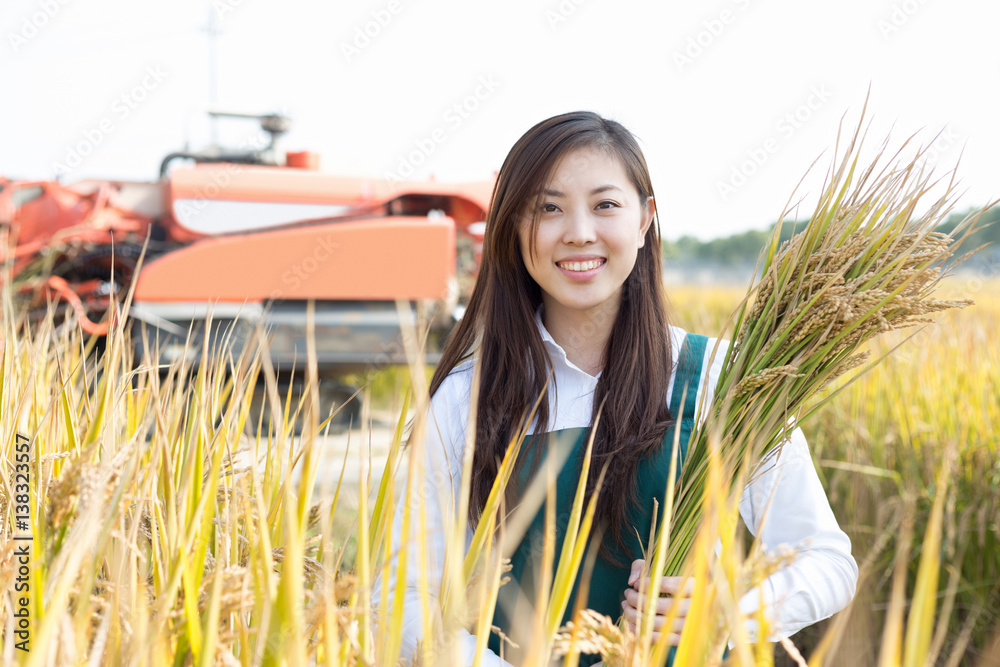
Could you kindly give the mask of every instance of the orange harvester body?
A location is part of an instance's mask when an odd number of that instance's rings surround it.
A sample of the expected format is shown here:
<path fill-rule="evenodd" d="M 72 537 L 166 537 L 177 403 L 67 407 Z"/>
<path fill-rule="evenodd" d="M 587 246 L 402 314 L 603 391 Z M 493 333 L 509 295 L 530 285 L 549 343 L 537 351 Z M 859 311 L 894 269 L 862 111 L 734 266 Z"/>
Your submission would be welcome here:
<path fill-rule="evenodd" d="M 271 333 L 271 358 L 279 368 L 304 365 L 306 303 L 315 299 L 317 349 L 322 371 L 344 371 L 403 361 L 396 300 L 435 305 L 438 333 L 445 334 L 474 278 L 493 183 L 400 182 L 330 175 L 311 168 L 209 161 L 166 171 L 159 182 L 83 181 L 68 185 L 53 181 L 11 181 L 0 177 L 0 228 L 8 231 L 0 255 L 11 267 L 15 289 L 38 317 L 52 300 L 59 311 L 71 310 L 87 332 L 102 335 L 108 331 L 112 299 L 121 302 L 134 281 L 134 296 L 128 315 L 168 342 L 162 354 L 175 355 L 189 328 L 208 319 L 231 326 L 240 319 L 256 325 L 263 318 Z M 288 154 L 287 164 L 316 165 L 309 154 Z M 149 244 L 140 264 L 143 243 Z"/>

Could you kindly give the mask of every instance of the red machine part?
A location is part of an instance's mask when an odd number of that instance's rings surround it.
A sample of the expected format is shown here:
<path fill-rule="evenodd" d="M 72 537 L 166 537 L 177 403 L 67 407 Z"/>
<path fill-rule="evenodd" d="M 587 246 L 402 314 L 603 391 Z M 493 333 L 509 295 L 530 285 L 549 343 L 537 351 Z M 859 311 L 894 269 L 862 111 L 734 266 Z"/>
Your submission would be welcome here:
<path fill-rule="evenodd" d="M 90 319 L 77 291 L 70 287 L 66 280 L 58 276 L 50 276 L 44 285 L 49 296 L 58 295 L 69 303 L 78 317 L 81 327 L 86 333 L 101 336 L 106 335 L 112 326 L 116 323 L 117 309 L 111 306 L 109 319 L 99 323 L 95 323 Z M 100 281 L 94 280 L 91 285 L 77 284 L 76 289 L 96 288 Z"/>
<path fill-rule="evenodd" d="M 13 182 L 2 178 L 0 182 L 0 222 L 8 226 L 7 245 L 0 244 L 0 262 L 13 258 L 12 277 L 16 279 L 45 248 L 63 245 L 69 250 L 89 246 L 102 247 L 132 239 L 143 239 L 152 221 L 150 217 L 116 206 L 113 202 L 116 189 L 112 183 L 104 183 L 89 192 L 81 192 L 54 182 Z M 45 277 L 44 282 L 28 281 L 19 287 L 22 293 L 34 292 L 35 306 L 41 306 L 51 298 L 65 300 L 76 313 L 83 329 L 90 334 L 105 335 L 112 321 L 97 323 L 88 317 L 88 311 L 115 312 L 111 305 L 111 293 L 102 290 L 107 281 L 96 279 L 71 284 L 61 276 Z M 126 261 L 117 263 L 119 268 L 130 266 Z M 127 282 L 131 276 L 126 275 L 123 282 Z"/>
<path fill-rule="evenodd" d="M 22 280 L 19 290 L 32 292 L 32 303 L 39 308 L 51 298 L 68 302 L 88 333 L 106 333 L 108 323 L 94 323 L 86 313 L 111 311 L 111 292 L 131 282 L 138 251 L 154 224 L 159 224 L 162 254 L 147 256 L 137 283 L 136 299 L 151 301 L 302 299 L 354 300 L 443 299 L 455 274 L 457 237 L 462 251 L 460 272 L 471 280 L 475 272 L 493 183 L 394 182 L 326 174 L 314 170 L 316 162 L 304 154 L 292 161 L 298 168 L 229 164 L 204 164 L 188 169 L 175 169 L 161 183 L 87 182 L 66 186 L 53 182 L 12 182 L 0 177 L 0 222 L 9 224 L 8 247 L 0 247 L 0 262 L 12 257 L 14 278 L 55 245 L 58 258 L 80 269 L 43 279 Z M 111 282 L 92 278 L 112 274 Z"/>
<path fill-rule="evenodd" d="M 427 215 L 427 208 L 439 208 L 455 221 L 456 228 L 463 233 L 468 225 L 485 219 L 492 191 L 492 182 L 442 183 L 435 181 L 394 183 L 390 181 L 336 175 L 305 169 L 227 164 L 203 164 L 190 169 L 177 169 L 170 172 L 165 193 L 169 217 L 165 221 L 170 239 L 187 242 L 223 233 L 240 232 L 292 224 L 297 221 L 379 214 L 406 216 Z M 229 225 L 237 220 L 241 226 L 235 229 Z"/>
<path fill-rule="evenodd" d="M 161 256 L 144 265 L 136 284 L 135 301 L 260 301 L 268 298 L 350 300 L 445 299 L 455 264 L 454 222 L 446 217 L 433 219 L 396 216 L 386 218 L 328 222 L 246 234 L 237 234 L 203 240 Z"/>
<path fill-rule="evenodd" d="M 113 240 L 122 241 L 129 233 L 143 238 L 151 221 L 149 217 L 118 208 L 111 203 L 115 188 L 110 184 L 103 184 L 91 193 L 82 194 L 55 182 L 9 182 L 0 192 L 0 223 L 7 222 L 10 226 L 10 240 L 17 244 L 11 248 L 0 247 L 0 262 L 14 257 L 14 278 L 29 260 L 46 246 L 62 243 L 79 243 L 109 244 Z"/>

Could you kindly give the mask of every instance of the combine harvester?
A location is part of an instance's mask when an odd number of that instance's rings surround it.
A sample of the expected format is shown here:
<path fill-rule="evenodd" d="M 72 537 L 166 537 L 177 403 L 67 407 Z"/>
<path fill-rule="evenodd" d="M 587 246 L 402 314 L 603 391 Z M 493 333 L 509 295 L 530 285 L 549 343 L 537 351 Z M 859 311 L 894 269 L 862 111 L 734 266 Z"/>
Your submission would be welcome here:
<path fill-rule="evenodd" d="M 319 367 L 322 415 L 346 401 L 356 389 L 341 382 L 342 376 L 406 362 L 396 301 L 407 300 L 413 312 L 434 313 L 427 346 L 429 362 L 436 362 L 441 343 L 460 314 L 474 279 L 492 183 L 397 182 L 330 175 L 317 170 L 318 157 L 311 153 L 279 153 L 277 143 L 290 124 L 284 115 L 254 116 L 271 138 L 266 149 L 227 153 L 215 148 L 199 153 L 174 153 L 164 158 L 158 182 L 88 180 L 66 185 L 53 181 L 10 181 L 0 176 L 0 229 L 7 228 L 9 243 L 0 249 L 3 262 L 10 262 L 15 289 L 34 317 L 44 317 L 49 301 L 56 302 L 57 317 L 73 315 L 87 333 L 103 336 L 107 332 L 111 299 L 123 300 L 133 279 L 136 288 L 129 314 L 138 359 L 142 355 L 142 326 L 157 345 L 160 363 L 170 363 L 183 354 L 190 329 L 193 342 L 187 353 L 195 365 L 200 361 L 206 319 L 211 314 L 210 346 L 230 329 L 237 355 L 258 325 L 263 325 L 282 394 L 302 387 L 306 357 L 306 301 L 315 300 L 315 336 Z M 338 414 L 337 428 L 359 418 L 357 399 Z M 255 402 L 269 416 L 261 379 Z M 149 244 L 140 266 L 138 261 L 148 234 Z"/>

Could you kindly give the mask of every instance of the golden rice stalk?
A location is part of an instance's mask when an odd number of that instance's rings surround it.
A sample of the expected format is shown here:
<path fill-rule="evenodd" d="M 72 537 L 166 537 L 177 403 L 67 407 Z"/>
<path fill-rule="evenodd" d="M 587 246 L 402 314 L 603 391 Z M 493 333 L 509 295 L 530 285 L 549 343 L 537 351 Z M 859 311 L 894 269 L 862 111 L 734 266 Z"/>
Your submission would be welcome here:
<path fill-rule="evenodd" d="M 971 299 L 937 300 L 933 293 L 960 245 L 972 231 L 984 209 L 968 216 L 950 235 L 935 231 L 955 205 L 954 172 L 942 195 L 919 217 L 914 212 L 936 181 L 919 165 L 926 148 L 901 164 L 897 158 L 910 139 L 883 165 L 888 137 L 870 165 L 861 164 L 863 116 L 838 163 L 840 137 L 815 210 L 799 234 L 779 245 L 779 236 L 789 207 L 784 210 L 758 263 L 761 279 L 749 287 L 746 299 L 730 319 L 736 323 L 733 342 L 725 352 L 724 365 L 710 408 L 706 408 L 707 391 L 698 412 L 706 418 L 692 435 L 670 526 L 670 553 L 665 572 L 677 574 L 693 544 L 701 516 L 709 448 L 709 434 L 718 434 L 720 448 L 733 455 L 734 470 L 749 462 L 752 469 L 785 440 L 792 427 L 816 411 L 847 385 L 843 385 L 820 401 L 813 400 L 831 381 L 865 362 L 864 344 L 886 332 L 929 322 L 928 315 L 944 310 L 969 306 Z"/>

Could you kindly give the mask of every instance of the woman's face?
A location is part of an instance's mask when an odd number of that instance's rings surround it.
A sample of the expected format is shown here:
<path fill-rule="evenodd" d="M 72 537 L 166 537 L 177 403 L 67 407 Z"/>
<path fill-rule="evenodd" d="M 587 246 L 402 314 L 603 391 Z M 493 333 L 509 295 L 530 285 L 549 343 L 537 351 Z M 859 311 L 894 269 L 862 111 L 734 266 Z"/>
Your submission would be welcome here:
<path fill-rule="evenodd" d="M 543 188 L 535 245 L 536 256 L 530 256 L 528 240 L 531 211 L 520 221 L 519 238 L 522 256 L 528 272 L 541 288 L 547 317 L 588 313 L 617 313 L 623 283 L 635 266 L 636 257 L 654 215 L 654 204 L 650 196 L 646 208 L 617 158 L 602 150 L 590 146 L 567 153 L 556 163 L 551 179 Z"/>

